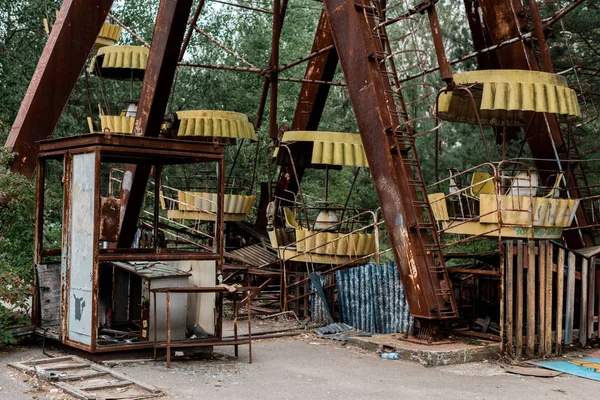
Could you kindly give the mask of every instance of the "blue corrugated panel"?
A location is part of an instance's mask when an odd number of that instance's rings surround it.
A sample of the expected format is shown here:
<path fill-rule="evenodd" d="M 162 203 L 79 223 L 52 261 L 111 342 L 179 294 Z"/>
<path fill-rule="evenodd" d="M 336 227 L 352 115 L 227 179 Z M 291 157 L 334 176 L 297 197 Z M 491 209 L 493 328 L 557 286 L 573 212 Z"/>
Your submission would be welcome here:
<path fill-rule="evenodd" d="M 380 265 L 370 264 L 345 270 L 336 271 L 336 277 L 339 306 L 341 314 L 341 321 L 348 324 L 357 329 L 373 333 L 403 333 L 412 331 L 413 323 L 395 262 Z"/>

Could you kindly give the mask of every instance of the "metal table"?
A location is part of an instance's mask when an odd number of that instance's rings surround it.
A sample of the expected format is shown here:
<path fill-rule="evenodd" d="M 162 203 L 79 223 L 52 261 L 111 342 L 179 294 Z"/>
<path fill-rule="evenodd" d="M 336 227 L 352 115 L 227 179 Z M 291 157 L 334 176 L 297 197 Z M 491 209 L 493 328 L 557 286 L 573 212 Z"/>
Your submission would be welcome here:
<path fill-rule="evenodd" d="M 171 356 L 171 348 L 197 347 L 206 346 L 216 346 L 233 345 L 234 349 L 235 357 L 238 357 L 238 346 L 248 344 L 249 363 L 252 363 L 251 304 L 252 288 L 246 287 L 240 287 L 233 291 L 221 286 L 213 287 L 167 287 L 151 289 L 154 297 L 154 305 L 153 309 L 154 315 L 154 360 L 157 361 L 157 348 L 166 348 L 166 362 L 167 368 L 170 368 Z M 223 295 L 231 295 L 232 299 L 234 316 L 233 322 L 234 326 L 234 335 L 233 340 L 225 340 L 221 338 L 203 339 L 192 339 L 171 341 L 170 308 L 170 301 L 171 293 L 215 293 Z M 166 297 L 167 339 L 166 343 L 157 343 L 157 326 L 156 293 L 165 293 Z M 237 296 L 241 294 L 247 294 L 240 303 L 247 301 L 248 309 L 248 333 L 247 338 L 241 339 L 238 338 L 238 308 Z"/>

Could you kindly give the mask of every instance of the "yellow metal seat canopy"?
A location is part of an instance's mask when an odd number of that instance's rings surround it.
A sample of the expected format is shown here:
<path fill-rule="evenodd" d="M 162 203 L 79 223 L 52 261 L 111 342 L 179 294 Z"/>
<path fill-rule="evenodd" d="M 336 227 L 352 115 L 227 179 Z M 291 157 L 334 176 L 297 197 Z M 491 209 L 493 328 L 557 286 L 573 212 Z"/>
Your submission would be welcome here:
<path fill-rule="evenodd" d="M 289 131 L 284 133 L 282 140 L 283 144 L 290 144 L 296 142 L 305 142 L 312 143 L 311 167 L 316 168 L 322 168 L 325 166 L 346 166 L 363 167 L 368 168 L 368 161 L 364 149 L 360 134 L 337 132 L 315 131 Z M 274 155 L 278 164 L 285 164 L 289 159 L 289 155 L 285 149 L 276 148 Z"/>
<path fill-rule="evenodd" d="M 581 118 L 581 112 L 576 92 L 568 86 L 566 79 L 560 75 L 536 71 L 522 70 L 480 70 L 454 74 L 454 80 L 457 85 L 467 86 L 473 95 L 482 125 L 493 126 L 524 126 L 528 123 L 527 112 L 538 112 L 556 114 L 562 122 L 570 122 Z M 443 120 L 477 124 L 476 111 L 473 106 L 472 101 L 466 91 L 457 89 L 440 93 L 437 109 L 439 117 Z"/>

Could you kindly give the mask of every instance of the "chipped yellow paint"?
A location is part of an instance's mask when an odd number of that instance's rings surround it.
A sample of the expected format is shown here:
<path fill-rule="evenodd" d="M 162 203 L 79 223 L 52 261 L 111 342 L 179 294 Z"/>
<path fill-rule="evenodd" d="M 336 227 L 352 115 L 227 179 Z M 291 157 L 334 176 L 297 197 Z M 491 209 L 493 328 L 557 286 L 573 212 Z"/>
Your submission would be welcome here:
<path fill-rule="evenodd" d="M 560 75 L 536 71 L 520 70 L 480 70 L 454 74 L 454 81 L 460 85 L 477 85 L 481 90 L 472 90 L 481 121 L 484 125 L 499 126 L 524 126 L 528 121 L 526 112 L 540 112 L 557 114 L 562 121 L 572 121 L 581 118 L 581 112 L 576 92 L 568 86 L 566 79 Z M 477 124 L 475 112 L 470 98 L 465 91 L 456 90 L 440 94 L 438 108 L 440 118 L 444 120 Z"/>
<path fill-rule="evenodd" d="M 532 224 L 531 218 L 533 217 L 533 227 L 560 227 L 562 228 L 570 226 L 575 216 L 576 211 L 580 201 L 579 199 L 559 199 L 536 197 L 503 195 L 499 197 L 501 205 L 503 225 L 516 225 L 528 227 Z M 483 194 L 480 197 L 480 205 L 481 223 L 498 223 L 497 206 L 497 198 L 495 195 Z"/>
<path fill-rule="evenodd" d="M 444 233 L 471 235 L 482 235 L 496 238 L 501 231 L 502 237 L 527 238 L 533 237 L 537 238 L 552 239 L 560 238 L 565 227 L 571 227 L 580 199 L 556 199 L 540 197 L 531 198 L 527 196 L 514 196 L 506 195 L 500 196 L 502 214 L 501 229 L 498 223 L 497 200 L 496 195 L 484 194 L 480 195 L 480 220 L 467 222 L 449 217 L 446 200 L 443 193 L 435 193 L 427 195 L 431 205 L 435 220 L 441 223 L 444 229 Z"/>

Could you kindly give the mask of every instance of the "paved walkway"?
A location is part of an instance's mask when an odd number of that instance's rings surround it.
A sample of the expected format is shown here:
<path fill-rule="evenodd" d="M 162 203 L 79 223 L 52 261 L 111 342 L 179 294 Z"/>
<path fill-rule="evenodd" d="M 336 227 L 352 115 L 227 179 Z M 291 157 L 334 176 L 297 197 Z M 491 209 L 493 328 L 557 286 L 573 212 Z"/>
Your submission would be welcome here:
<path fill-rule="evenodd" d="M 570 376 L 547 378 L 524 377 L 505 373 L 499 364 L 491 363 L 476 363 L 434 368 L 427 368 L 403 361 L 383 360 L 373 354 L 301 335 L 296 338 L 268 340 L 254 343 L 254 364 L 247 364 L 247 352 L 243 346 L 240 350 L 240 360 L 231 358 L 232 351 L 222 347 L 222 355 L 212 360 L 192 361 L 176 361 L 169 371 L 162 362 L 115 366 L 118 371 L 161 388 L 167 393 L 167 399 L 309 399 L 316 398 L 339 399 L 497 399 L 595 399 L 600 391 L 600 383 Z M 31 382 L 23 382 L 27 377 L 5 367 L 6 362 L 43 357 L 40 348 L 21 348 L 13 352 L 0 354 L 0 399 L 60 399 L 50 386 L 39 392 L 23 393 L 31 389 Z"/>

